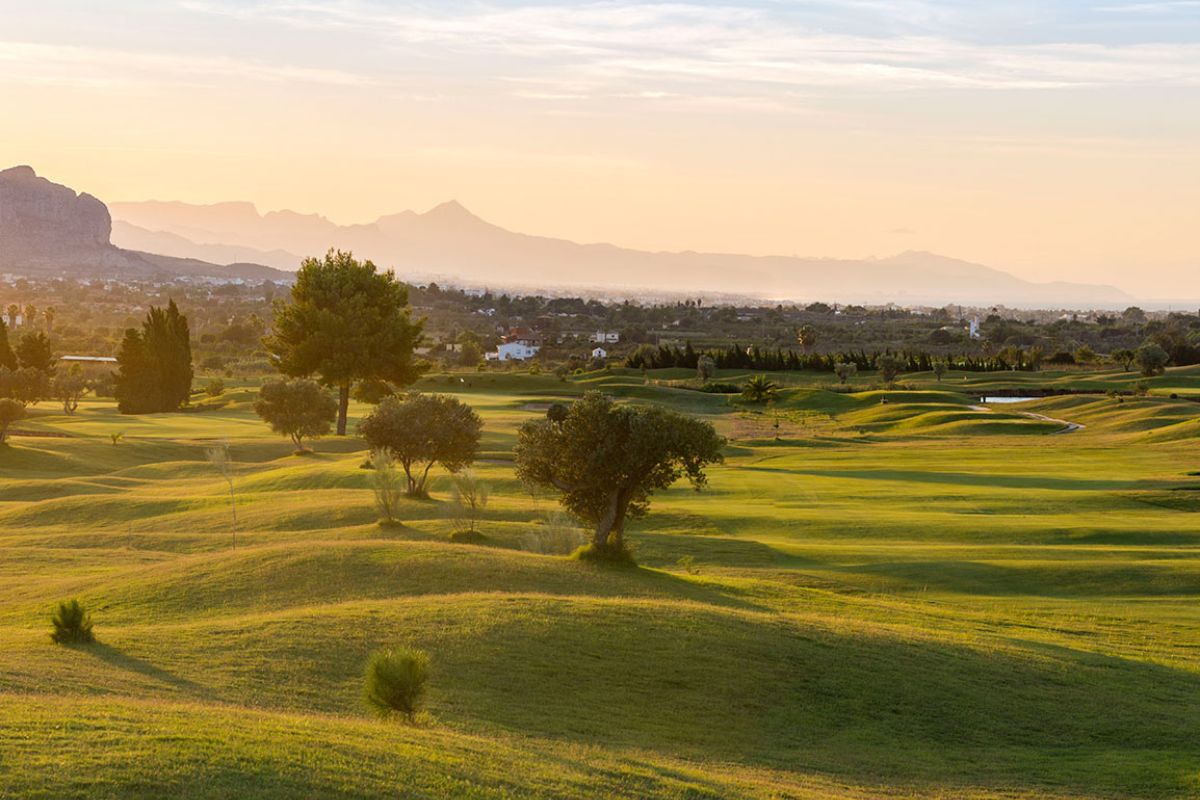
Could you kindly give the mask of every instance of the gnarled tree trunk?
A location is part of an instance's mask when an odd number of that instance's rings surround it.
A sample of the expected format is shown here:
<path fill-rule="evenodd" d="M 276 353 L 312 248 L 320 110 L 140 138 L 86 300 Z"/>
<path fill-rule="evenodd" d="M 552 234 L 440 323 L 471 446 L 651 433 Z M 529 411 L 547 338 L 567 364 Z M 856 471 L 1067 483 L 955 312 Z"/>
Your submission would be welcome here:
<path fill-rule="evenodd" d="M 620 551 L 624 546 L 623 541 L 625 518 L 628 510 L 629 500 L 626 492 L 616 490 L 610 495 L 607 508 L 604 514 L 598 521 L 593 536 L 593 545 L 597 548 L 606 548 Z"/>

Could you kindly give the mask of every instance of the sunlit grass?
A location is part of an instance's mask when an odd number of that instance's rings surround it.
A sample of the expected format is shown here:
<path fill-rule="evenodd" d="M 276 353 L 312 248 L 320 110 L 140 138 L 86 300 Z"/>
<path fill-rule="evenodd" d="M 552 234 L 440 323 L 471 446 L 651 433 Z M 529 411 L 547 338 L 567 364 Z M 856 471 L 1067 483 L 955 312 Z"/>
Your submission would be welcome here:
<path fill-rule="evenodd" d="M 430 501 L 405 501 L 399 528 L 377 526 L 359 441 L 320 439 L 312 456 L 297 456 L 249 411 L 254 387 L 235 387 L 208 410 L 130 419 L 93 400 L 70 419 L 40 405 L 0 454 L 0 796 L 373 797 L 404 791 L 412 797 L 1178 797 L 1200 792 L 1200 475 L 1200 405 L 1183 400 L 1069 396 L 987 410 L 973 394 L 1029 380 L 1018 375 L 950 376 L 942 385 L 909 375 L 922 390 L 836 394 L 819 389 L 828 376 L 781 376 L 793 384 L 771 408 L 664 385 L 618 370 L 568 381 L 525 375 L 432 376 L 423 388 L 459 392 L 488 425 L 477 475 L 493 487 L 480 546 L 452 544 L 446 476 L 435 477 Z M 632 530 L 640 571 L 610 571 L 539 551 L 536 537 L 556 503 L 530 494 L 513 476 L 509 453 L 517 425 L 555 400 L 590 388 L 703 415 L 731 438 L 727 463 L 712 470 L 707 491 L 672 488 Z M 361 677 L 368 653 L 385 646 L 419 647 L 433 659 L 427 715 L 415 729 L 374 721 L 361 701 Z M 76 596 L 92 611 L 98 645 L 65 649 L 50 642 L 49 611 Z M 227 440 L 235 461 L 239 528 L 234 548 L 226 484 L 205 459 L 204 445 Z M 1040 374 L 1047 385 L 1120 388 L 1137 375 Z M 1195 370 L 1172 371 L 1151 385 L 1179 392 L 1200 383 Z M 1026 412 L 1085 425 L 1074 434 Z"/>

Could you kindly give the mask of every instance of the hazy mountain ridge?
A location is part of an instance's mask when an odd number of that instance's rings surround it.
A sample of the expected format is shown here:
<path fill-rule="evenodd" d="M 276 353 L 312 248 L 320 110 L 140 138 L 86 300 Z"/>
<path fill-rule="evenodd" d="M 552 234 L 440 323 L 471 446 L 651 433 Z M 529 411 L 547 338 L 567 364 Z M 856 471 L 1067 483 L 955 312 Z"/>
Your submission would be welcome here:
<path fill-rule="evenodd" d="M 778 298 L 856 302 L 1003 304 L 1015 306 L 1124 307 L 1133 299 L 1116 287 L 1062 282 L 1034 283 L 994 268 L 915 250 L 888 258 L 855 260 L 686 252 L 646 252 L 604 243 L 586 244 L 510 231 L 481 219 L 453 200 L 424 213 L 405 211 L 364 224 L 340 226 L 320 215 L 281 211 L 260 214 L 251 203 L 236 202 L 202 205 L 154 201 L 110 205 L 117 220 L 113 235 L 124 245 L 184 257 L 249 259 L 281 269 L 295 269 L 305 255 L 319 255 L 331 246 L 350 250 L 409 279 L 453 278 L 460 282 L 497 286 L 526 285 L 640 287 L 659 290 L 732 292 Z"/>
<path fill-rule="evenodd" d="M 0 272 L 35 275 L 69 274 L 78 277 L 110 277 L 143 278 L 178 275 L 257 280 L 290 280 L 290 275 L 256 263 L 232 263 L 214 264 L 185 253 L 163 255 L 115 246 L 111 240 L 114 225 L 108 208 L 99 199 L 40 177 L 29 166 L 18 166 L 0 171 Z M 233 262 L 247 259 L 228 259 Z"/>

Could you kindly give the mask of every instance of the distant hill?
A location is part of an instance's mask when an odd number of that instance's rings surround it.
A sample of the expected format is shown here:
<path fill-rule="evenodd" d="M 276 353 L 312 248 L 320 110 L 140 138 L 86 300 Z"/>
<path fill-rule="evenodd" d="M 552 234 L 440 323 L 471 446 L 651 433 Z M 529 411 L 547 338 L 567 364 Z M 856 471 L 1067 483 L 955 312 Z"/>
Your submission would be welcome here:
<path fill-rule="evenodd" d="M 1112 286 L 1055 282 L 1037 284 L 993 268 L 923 252 L 909 252 L 883 259 L 849 260 L 680 252 L 646 252 L 604 244 L 586 244 L 513 232 L 487 222 L 452 200 L 424 213 L 406 211 L 360 225 L 340 226 L 321 216 L 282 211 L 260 214 L 252 204 L 241 202 L 200 205 L 158 202 L 113 203 L 115 241 L 127 247 L 207 260 L 250 260 L 282 269 L 295 269 L 305 255 L 320 255 L 331 246 L 352 251 L 411 280 L 451 278 L 463 282 L 502 287 L 571 286 L 656 289 L 677 292 L 722 292 L 782 299 L 911 304 L 1001 304 L 1020 307 L 1125 307 L 1134 299 Z"/>
<path fill-rule="evenodd" d="M 163 255 L 115 246 L 111 241 L 112 222 L 109 210 L 102 201 L 88 194 L 77 194 L 74 190 L 40 177 L 27 165 L 0 170 L 0 272 L 29 275 L 71 275 L 77 277 L 148 277 L 180 275 L 234 279 L 290 281 L 293 275 L 256 263 L 213 263 L 185 254 Z"/>

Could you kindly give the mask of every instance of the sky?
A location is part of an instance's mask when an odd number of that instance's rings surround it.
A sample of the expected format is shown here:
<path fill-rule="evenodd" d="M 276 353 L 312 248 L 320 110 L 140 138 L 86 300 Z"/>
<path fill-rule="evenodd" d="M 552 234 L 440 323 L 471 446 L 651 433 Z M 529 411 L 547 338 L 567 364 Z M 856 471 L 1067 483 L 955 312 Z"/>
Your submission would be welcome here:
<path fill-rule="evenodd" d="M 287 208 L 349 223 L 456 199 L 485 219 L 516 231 L 643 248 L 859 258 L 925 249 L 1003 268 L 1028 279 L 1112 283 L 1145 298 L 1200 298 L 1200 0 L 1096 0 L 760 2 L 418 2 L 355 0 L 0 1 L 0 167 L 26 163 L 48 178 L 107 200 L 253 201 L 262 210 Z"/>

